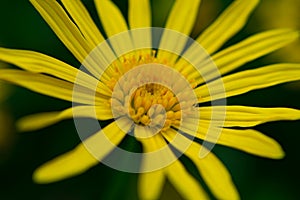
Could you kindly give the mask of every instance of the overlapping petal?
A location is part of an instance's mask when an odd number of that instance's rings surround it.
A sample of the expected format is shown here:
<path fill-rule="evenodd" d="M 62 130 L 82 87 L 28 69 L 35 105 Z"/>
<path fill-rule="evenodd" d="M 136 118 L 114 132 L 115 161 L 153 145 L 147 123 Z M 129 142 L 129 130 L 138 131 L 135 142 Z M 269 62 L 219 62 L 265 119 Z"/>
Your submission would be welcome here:
<path fill-rule="evenodd" d="M 51 0 L 32 0 L 30 1 L 37 10 L 59 38 L 78 60 L 81 64 L 89 53 L 95 46 L 86 40 L 76 25 L 70 19 L 67 14 L 57 1 Z"/>
<path fill-rule="evenodd" d="M 61 0 L 62 3 L 76 24 L 83 35 L 87 41 L 95 46 L 99 44 L 104 41 L 104 38 L 97 27 L 93 20 L 90 16 L 88 12 L 80 0 L 71 0 L 73 1 L 67 0 Z"/>
<path fill-rule="evenodd" d="M 15 50 L 3 48 L 0 48 L 0 60 L 16 65 L 20 67 L 25 70 L 36 73 L 42 73 L 47 74 L 72 83 L 77 82 L 75 83 L 79 85 L 88 88 L 92 90 L 97 89 L 98 93 L 108 97 L 112 96 L 111 95 L 111 90 L 105 85 L 92 76 L 89 75 L 61 61 L 49 56 L 39 53 L 31 51 L 23 50 Z M 108 74 L 104 74 L 102 75 L 108 77 Z"/>

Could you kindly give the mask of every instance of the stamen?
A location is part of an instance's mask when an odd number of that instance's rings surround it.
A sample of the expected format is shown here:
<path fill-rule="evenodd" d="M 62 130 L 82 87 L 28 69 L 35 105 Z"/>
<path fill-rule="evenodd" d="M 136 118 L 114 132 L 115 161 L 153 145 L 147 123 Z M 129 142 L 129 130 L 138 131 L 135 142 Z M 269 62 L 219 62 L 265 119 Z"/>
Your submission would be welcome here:
<path fill-rule="evenodd" d="M 155 83 L 155 79 L 159 80 L 162 78 L 158 75 L 154 74 L 150 77 L 145 76 L 145 72 L 134 75 L 125 76 L 123 83 L 118 86 L 119 90 L 114 94 L 118 101 L 123 102 L 124 108 L 128 110 L 128 115 L 133 121 L 137 125 L 154 127 L 159 125 L 162 132 L 165 131 L 173 125 L 179 125 L 181 121 L 181 109 L 183 109 L 185 102 L 179 103 L 178 98 L 170 89 L 160 84 Z M 151 64 L 156 63 L 171 67 L 166 59 L 156 59 L 156 51 L 148 52 L 150 51 L 139 51 L 130 53 L 121 57 L 110 66 L 114 72 L 109 82 L 105 83 L 113 90 L 119 79 L 128 71 L 138 66 L 145 64 Z M 174 87 L 184 99 L 189 100 L 188 94 L 184 93 L 185 88 L 184 84 L 176 82 Z M 148 80 L 149 79 L 154 83 L 148 83 L 137 87 L 140 82 L 139 80 Z M 189 85 L 195 88 L 197 84 L 192 80 Z M 172 76 L 170 72 L 169 74 L 164 74 L 165 77 Z"/>

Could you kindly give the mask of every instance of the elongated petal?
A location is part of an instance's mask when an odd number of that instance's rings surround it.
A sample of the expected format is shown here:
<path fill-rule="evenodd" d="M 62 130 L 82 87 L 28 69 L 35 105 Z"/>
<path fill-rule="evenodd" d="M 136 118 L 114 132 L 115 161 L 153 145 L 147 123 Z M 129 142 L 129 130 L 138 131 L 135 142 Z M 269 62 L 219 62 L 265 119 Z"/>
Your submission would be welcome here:
<path fill-rule="evenodd" d="M 259 68 L 240 72 L 230 75 L 226 76 L 222 79 L 225 87 L 226 93 L 226 97 L 234 96 L 248 92 L 254 90 L 268 87 L 279 84 L 293 81 L 300 80 L 300 64 L 275 64 L 268 66 Z M 214 81 L 202 86 L 195 89 L 195 92 L 200 99 L 201 102 L 204 102 L 217 99 L 222 98 L 224 94 L 217 90 L 213 90 L 214 94 L 209 94 L 208 87 L 216 88 L 220 82 Z"/>
<path fill-rule="evenodd" d="M 128 30 L 127 24 L 121 12 L 114 3 L 110 0 L 95 0 L 95 4 L 102 23 L 106 33 L 108 37 L 110 37 L 114 35 Z"/>
<path fill-rule="evenodd" d="M 75 94 L 77 96 L 73 96 L 73 90 L 74 85 L 71 83 L 54 78 L 45 75 L 28 72 L 20 70 L 6 69 L 2 69 L 4 70 L 0 70 L 0 80 L 4 80 L 14 84 L 19 85 L 26 88 L 39 93 L 71 102 L 75 101 L 78 103 L 89 104 L 93 105 L 95 101 L 101 101 L 101 98 L 97 97 L 98 96 L 94 97 L 95 93 L 89 89 L 78 86 L 77 90 Z"/>
<path fill-rule="evenodd" d="M 174 30 L 186 35 L 189 35 L 192 30 L 194 24 L 196 19 L 199 7 L 201 1 L 199 0 L 190 0 L 184 1 L 180 0 L 176 0 L 173 6 L 166 23 L 165 28 Z M 172 34 L 171 35 L 169 31 L 163 33 L 160 44 L 160 48 L 169 50 L 173 52 L 181 52 L 183 49 L 186 41 L 182 42 L 178 42 L 178 38 L 176 38 L 176 34 Z M 177 56 L 173 55 L 174 56 L 170 56 L 170 54 L 166 53 L 163 52 L 165 51 L 159 51 L 157 56 L 163 58 L 167 57 L 169 62 L 173 62 L 176 60 Z"/>
<path fill-rule="evenodd" d="M 79 106 L 66 109 L 62 111 L 52 112 L 40 113 L 27 116 L 26 116 L 22 118 L 17 122 L 17 126 L 20 131 L 32 131 L 46 127 L 67 119 L 72 119 L 73 117 L 84 118 L 88 117 L 91 118 L 95 118 L 101 120 L 108 120 L 113 118 L 113 116 L 109 105 L 105 106 L 96 106 L 98 107 L 90 106 Z"/>
<path fill-rule="evenodd" d="M 175 30 L 184 34 L 189 35 L 193 28 L 193 26 L 195 22 L 199 7 L 200 3 L 200 0 L 188 0 L 186 1 L 176 0 L 173 6 L 166 23 L 165 28 Z"/>
<path fill-rule="evenodd" d="M 182 137 L 180 143 L 177 143 L 171 140 L 176 135 L 176 131 L 170 129 L 164 136 L 174 147 L 181 151 L 191 159 L 195 164 L 204 180 L 207 184 L 215 196 L 219 199 L 239 199 L 238 193 L 231 178 L 230 174 L 220 160 L 218 160 L 216 156 L 212 153 L 208 153 L 204 158 L 200 158 L 199 155 L 201 148 L 205 148 L 195 142 L 191 143 L 191 144 L 187 150 L 182 149 L 182 143 L 190 143 L 189 139 L 183 136 Z"/>
<path fill-rule="evenodd" d="M 150 1 L 148 0 L 129 0 L 129 4 L 128 19 L 129 21 L 130 29 L 143 28 L 147 28 L 152 27 L 151 24 L 151 12 Z M 151 41 L 152 34 L 150 29 L 146 29 L 142 30 L 136 30 L 132 32 L 131 31 L 132 37 L 132 39 L 136 48 L 142 48 L 146 46 L 148 47 L 148 48 L 152 46 L 151 43 L 152 39 Z"/>
<path fill-rule="evenodd" d="M 220 15 L 216 21 L 207 28 L 196 40 L 198 42 L 204 47 L 209 54 L 213 53 L 217 50 L 229 39 L 241 29 L 245 25 L 250 14 L 259 2 L 258 0 L 243 0 L 241 1 L 235 1 Z"/>
<path fill-rule="evenodd" d="M 286 120 L 296 120 L 300 119 L 300 110 L 293 109 L 289 108 L 262 108 L 258 107 L 238 106 L 229 106 L 223 107 L 218 105 L 214 111 L 214 120 L 223 120 L 224 110 L 226 113 L 226 117 L 224 125 L 226 127 L 249 127 L 258 125 L 264 123 L 273 121 Z M 201 121 L 205 121 L 209 123 L 212 118 L 212 107 L 202 107 L 198 110 L 200 110 Z M 200 124 L 204 124 L 202 123 L 200 122 Z"/>
<path fill-rule="evenodd" d="M 145 173 L 142 173 L 139 175 L 138 186 L 139 197 L 142 199 L 159 199 L 159 197 L 163 188 L 163 185 L 165 181 L 165 176 L 162 170 L 159 170 L 157 171 Z"/>
<path fill-rule="evenodd" d="M 49 183 L 57 181 L 77 175 L 82 173 L 99 163 L 99 160 L 103 159 L 107 154 L 113 150 L 113 146 L 108 146 L 103 143 L 103 137 L 106 137 L 115 145 L 119 144 L 122 139 L 124 138 L 125 134 L 122 130 L 120 130 L 115 121 L 94 135 L 88 138 L 84 143 L 79 144 L 75 149 L 56 158 L 46 163 L 41 166 L 34 172 L 33 177 L 34 181 L 38 183 Z M 99 150 L 93 151 L 88 147 L 95 146 Z"/>
<path fill-rule="evenodd" d="M 93 77 L 61 61 L 46 55 L 39 53 L 31 51 L 21 50 L 15 50 L 0 48 L 0 60 L 16 65 L 28 71 L 38 73 L 43 73 L 48 74 L 69 82 L 73 83 L 75 82 L 80 85 L 93 90 L 97 85 L 98 89 L 97 91 L 101 94 L 109 97 L 112 93 L 108 87 Z"/>
<path fill-rule="evenodd" d="M 88 41 L 96 46 L 101 43 L 104 39 L 104 38 L 100 32 L 84 6 L 81 2 L 80 0 L 71 0 L 73 1 L 67 0 L 62 0 L 62 2 L 64 6 L 78 27 L 84 36 L 87 41 Z"/>
<path fill-rule="evenodd" d="M 246 63 L 268 54 L 290 43 L 299 38 L 299 32 L 297 31 L 286 29 L 275 29 L 256 34 L 244 40 L 221 51 L 212 56 L 212 59 L 218 68 L 220 74 L 223 75 L 241 66 Z M 210 80 L 216 78 L 216 73 L 213 68 L 207 69 L 206 65 L 207 66 L 211 61 L 202 60 L 201 68 L 201 72 L 205 74 L 206 79 Z M 202 79 L 197 72 L 190 72 L 188 77 L 198 80 L 198 79 Z M 188 51 L 186 52 L 193 53 Z"/>
<path fill-rule="evenodd" d="M 76 26 L 70 19 L 58 2 L 51 0 L 29 0 L 37 10 L 64 44 L 73 54 L 77 58 L 80 63 L 82 63 L 87 55 L 95 46 L 89 43 L 83 36 L 80 31 Z"/>
<path fill-rule="evenodd" d="M 193 177 L 189 173 L 179 161 L 176 161 L 165 169 L 167 174 L 167 176 L 171 183 L 175 186 L 176 190 L 180 193 L 183 198 L 187 200 L 201 199 L 202 200 L 209 199 L 206 193 L 197 180 Z"/>
<path fill-rule="evenodd" d="M 151 9 L 149 0 L 129 0 L 129 6 L 128 17 L 130 28 L 132 29 L 136 28 L 151 27 Z"/>
<path fill-rule="evenodd" d="M 52 0 L 31 0 L 31 2 L 45 20 L 60 39 L 64 44 L 73 54 L 81 64 L 84 64 L 84 67 L 89 71 L 96 77 L 100 77 L 103 71 L 101 67 L 106 66 L 101 59 L 104 56 L 97 51 L 92 52 L 98 56 L 94 57 L 89 57 L 89 59 L 86 59 L 87 57 L 92 51 L 96 46 L 93 42 L 85 38 L 78 28 L 69 17 L 62 6 L 56 1 Z M 106 50 L 110 57 L 110 53 L 111 49 L 106 45 Z"/>
<path fill-rule="evenodd" d="M 224 128 L 214 127 L 209 128 L 207 124 L 202 124 L 197 133 L 196 137 L 203 140 L 207 140 L 209 142 L 214 142 L 233 148 L 252 154 L 263 157 L 275 159 L 280 159 L 284 157 L 284 152 L 279 144 L 273 139 L 263 134 L 258 131 L 250 129 L 240 130 Z M 196 134 L 191 131 L 188 126 L 183 126 L 185 127 L 180 127 L 180 130 L 192 135 Z M 215 134 L 219 132 L 221 134 Z"/>
<path fill-rule="evenodd" d="M 108 37 L 118 34 L 122 32 L 128 31 L 128 27 L 126 21 L 122 15 L 121 11 L 118 8 L 111 0 L 95 0 L 95 4 L 103 26 Z M 134 48 L 132 40 L 129 34 L 123 33 L 122 37 L 124 37 L 117 41 L 114 41 L 116 40 L 111 41 L 113 49 L 116 53 L 118 55 L 122 54 L 120 52 L 124 49 L 128 49 L 132 50 Z"/>
<path fill-rule="evenodd" d="M 140 198 L 143 199 L 159 199 L 159 197 L 163 188 L 163 186 L 165 182 L 165 176 L 163 168 L 158 170 L 150 172 L 142 173 L 139 175 L 138 184 L 138 193 Z M 155 136 L 145 139 L 139 139 L 142 143 L 143 147 L 143 154 L 153 152 L 161 148 L 166 144 L 161 135 L 155 135 Z M 164 154 L 159 156 L 161 157 L 156 159 L 158 160 L 154 160 L 149 157 L 144 157 L 142 161 L 142 165 L 141 169 L 142 169 L 150 162 L 162 162 Z M 171 150 L 170 153 L 172 154 Z"/>
<path fill-rule="evenodd" d="M 260 57 L 265 55 L 282 47 L 294 41 L 299 38 L 299 33 L 300 32 L 286 29 L 280 29 L 276 30 L 272 30 L 260 33 L 252 36 L 232 46 L 231 46 L 224 50 L 212 56 L 212 58 L 222 74 L 229 72 L 246 63 Z"/>
<path fill-rule="evenodd" d="M 256 155 L 268 158 L 276 159 L 280 159 L 284 157 L 284 152 L 279 144 L 273 139 L 263 134 L 258 131 L 249 129 L 245 130 L 238 130 L 228 129 L 224 128 L 218 140 L 218 144 L 220 144 L 234 148 Z"/>

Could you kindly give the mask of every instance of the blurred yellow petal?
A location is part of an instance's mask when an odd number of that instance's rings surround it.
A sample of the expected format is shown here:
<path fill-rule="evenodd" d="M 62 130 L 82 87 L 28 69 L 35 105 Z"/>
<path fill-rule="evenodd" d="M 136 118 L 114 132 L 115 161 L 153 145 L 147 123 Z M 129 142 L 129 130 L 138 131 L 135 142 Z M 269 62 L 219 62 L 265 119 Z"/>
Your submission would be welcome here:
<path fill-rule="evenodd" d="M 128 17 L 130 28 L 131 29 L 152 27 L 151 18 L 151 10 L 150 1 L 148 0 L 129 0 Z M 151 41 L 152 34 L 150 28 L 147 32 L 144 30 L 131 32 L 132 36 L 132 39 L 136 48 L 150 47 L 152 46 Z"/>
<path fill-rule="evenodd" d="M 72 83 L 68 82 L 48 76 L 40 74 L 37 74 L 20 70 L 6 69 L 2 69 L 4 70 L 0 70 L 0 80 L 4 80 L 14 84 L 19 85 L 23 87 L 39 93 L 45 95 L 46 95 L 64 100 L 72 102 L 75 101 L 78 103 L 89 104 L 93 105 L 95 101 L 101 101 L 101 97 L 94 97 L 95 92 L 86 88 L 81 87 L 77 86 L 78 87 L 75 94 L 77 96 L 73 96 L 73 90 L 74 85 Z"/>
<path fill-rule="evenodd" d="M 158 170 L 156 171 L 144 173 L 139 174 L 138 181 L 138 192 L 140 199 L 159 199 L 160 196 L 163 189 L 163 187 L 165 180 L 165 176 L 163 172 L 163 170 Z"/>
<path fill-rule="evenodd" d="M 204 47 L 209 54 L 211 54 L 218 50 L 223 44 L 240 30 L 246 23 L 250 14 L 256 6 L 260 0 L 237 0 L 232 3 L 215 21 L 215 22 L 210 25 L 196 40 L 198 42 Z"/>
<path fill-rule="evenodd" d="M 78 60 L 81 64 L 89 53 L 95 46 L 87 41 L 83 36 L 80 31 L 77 27 L 70 19 L 63 9 L 57 1 L 49 0 L 29 0 L 37 10 L 64 44 L 73 54 Z"/>
<path fill-rule="evenodd" d="M 131 29 L 147 27 L 151 27 L 151 9 L 149 0 L 129 0 L 129 6 L 128 17 L 130 28 Z"/>
<path fill-rule="evenodd" d="M 17 122 L 17 126 L 20 131 L 32 131 L 46 127 L 67 119 L 72 119 L 73 117 L 84 118 L 88 117 L 91 118 L 95 118 L 101 120 L 108 120 L 113 118 L 112 113 L 112 112 L 109 106 L 96 106 L 98 107 L 90 106 L 78 106 L 70 108 L 69 108 L 62 111 L 52 112 L 40 113 L 26 116 L 22 118 Z"/>
<path fill-rule="evenodd" d="M 186 35 L 189 35 L 191 32 L 196 19 L 199 7 L 201 0 L 189 0 L 185 1 L 181 0 L 176 0 L 173 6 L 166 23 L 165 28 L 174 30 Z M 182 42 L 178 42 L 178 38 L 176 38 L 176 35 L 169 31 L 165 31 L 162 36 L 160 43 L 160 49 L 167 49 L 173 52 L 177 52 L 177 51 L 181 52 L 184 48 L 186 41 Z M 162 58 L 168 58 L 168 62 L 172 63 L 176 60 L 177 56 L 173 54 L 172 55 L 167 52 L 162 51 L 158 51 L 157 57 Z"/>
<path fill-rule="evenodd" d="M 167 176 L 170 181 L 175 187 L 179 193 L 184 198 L 182 199 L 191 200 L 197 200 L 195 199 L 204 200 L 209 199 L 205 191 L 201 186 L 199 182 L 189 173 L 179 161 L 176 161 L 173 163 L 165 169 Z"/>
<path fill-rule="evenodd" d="M 97 86 L 98 89 L 97 92 L 104 95 L 110 97 L 112 93 L 108 87 L 93 77 L 65 63 L 52 57 L 36 52 L 24 50 L 14 50 L 10 49 L 0 48 L 0 60 L 13 64 L 22 68 L 28 71 L 36 73 L 43 73 L 48 74 L 69 82 L 78 84 L 87 88 L 93 89 Z"/>
<path fill-rule="evenodd" d="M 300 64 L 276 64 L 255 69 L 240 72 L 230 75 L 226 76 L 222 79 L 225 87 L 226 93 L 226 97 L 234 96 L 248 92 L 253 90 L 260 89 L 283 83 L 300 80 Z M 224 93 L 223 95 L 222 91 L 214 90 L 210 95 L 208 88 L 215 88 L 219 86 L 220 82 L 218 81 L 213 81 L 205 85 L 199 87 L 195 89 L 195 92 L 200 99 L 201 102 L 205 102 L 220 99 L 218 98 L 223 98 Z"/>
<path fill-rule="evenodd" d="M 87 41 L 88 41 L 96 46 L 101 43 L 104 39 L 88 12 L 80 0 L 71 0 L 73 1 L 67 0 L 63 0 L 61 1 L 68 12 L 82 33 Z"/>
<path fill-rule="evenodd" d="M 300 120 L 300 110 L 289 108 L 267 108 L 259 107 L 237 106 L 225 106 L 227 107 L 219 106 L 214 106 L 214 114 L 212 111 L 212 107 L 201 107 L 199 108 L 201 119 L 201 121 L 206 121 L 208 124 L 212 119 L 212 114 L 214 115 L 213 118 L 214 121 L 218 120 L 222 120 L 226 110 L 226 117 L 224 127 L 249 127 L 258 125 L 264 123 L 273 121 L 288 120 Z"/>
<path fill-rule="evenodd" d="M 34 181 L 38 183 L 49 183 L 57 181 L 77 175 L 82 173 L 86 171 L 97 164 L 109 153 L 113 150 L 114 146 L 103 145 L 101 141 L 106 136 L 113 144 L 118 145 L 126 134 L 117 126 L 115 121 L 97 133 L 91 136 L 82 143 L 80 144 L 74 149 L 46 163 L 41 166 L 34 172 L 33 177 Z M 91 146 L 96 146 L 102 150 L 94 151 L 90 152 L 90 149 L 85 148 Z"/>
<path fill-rule="evenodd" d="M 139 175 L 138 182 L 138 193 L 140 198 L 143 199 L 159 199 L 159 197 L 162 191 L 164 183 L 165 183 L 165 176 L 162 169 L 150 172 L 142 173 Z M 163 140 L 163 138 L 159 135 L 155 135 L 155 136 L 145 139 L 139 140 L 142 142 L 143 148 L 143 153 L 147 153 L 155 151 L 161 148 L 166 144 Z M 156 161 L 152 159 L 150 161 L 149 157 L 144 157 L 142 161 L 141 168 L 143 171 L 143 167 L 149 163 L 147 162 L 162 162 L 159 160 Z M 164 158 L 159 158 L 162 159 Z M 144 159 L 149 159 L 147 160 Z"/>
<path fill-rule="evenodd" d="M 173 146 L 186 155 L 192 160 L 198 169 L 202 177 L 213 193 L 218 199 L 228 199 L 232 200 L 239 199 L 239 195 L 235 186 L 231 178 L 230 174 L 226 168 L 218 158 L 212 153 L 208 153 L 204 158 L 200 158 L 199 155 L 201 148 L 206 148 L 193 141 L 186 151 L 182 148 L 182 144 L 186 143 L 190 143 L 189 139 L 183 136 L 182 135 L 180 143 L 172 142 L 172 138 L 178 133 L 174 130 L 170 129 L 164 136 Z M 194 198 L 197 199 L 202 199 L 200 198 Z"/>
<path fill-rule="evenodd" d="M 184 1 L 180 0 L 176 0 L 173 6 L 166 23 L 165 28 L 175 30 L 184 34 L 189 35 L 193 28 L 197 15 L 199 7 L 201 1 L 199 0 L 190 0 Z"/>

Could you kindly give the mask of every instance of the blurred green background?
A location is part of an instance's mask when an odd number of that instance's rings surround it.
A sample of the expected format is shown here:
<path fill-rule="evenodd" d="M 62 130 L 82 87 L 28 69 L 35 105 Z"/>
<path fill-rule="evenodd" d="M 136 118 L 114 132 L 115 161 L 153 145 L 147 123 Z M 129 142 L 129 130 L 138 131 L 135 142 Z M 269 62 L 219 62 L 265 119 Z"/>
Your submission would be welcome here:
<path fill-rule="evenodd" d="M 70 103 L 37 94 L 22 88 L 8 85 L 8 92 L 0 86 L 0 180 L 0 199 L 37 199 L 46 200 L 50 199 L 65 200 L 102 199 L 107 200 L 114 199 L 137 200 L 137 175 L 119 172 L 100 164 L 82 175 L 52 184 L 40 185 L 33 183 L 31 177 L 34 170 L 43 163 L 75 147 L 80 141 L 71 119 L 41 130 L 27 133 L 18 133 L 13 127 L 13 122 L 19 118 L 26 115 L 41 112 L 59 110 L 69 107 Z M 287 154 L 283 160 L 270 160 L 257 157 L 231 149 L 218 146 L 214 150 L 221 160 L 226 164 L 243 199 L 248 200 L 295 200 L 300 198 L 299 190 L 300 180 L 300 159 L 299 155 L 300 127 L 300 121 L 293 121 L 289 122 L 274 122 L 261 125 L 255 128 L 278 140 Z M 20 0 L 2 0 L 0 4 L 0 46 L 21 49 L 29 49 L 47 54 L 67 62 L 77 67 L 81 66 L 58 39 L 28 1 Z M 271 28 L 281 27 L 300 28 L 300 0 L 263 0 L 252 16 L 244 29 L 232 39 L 225 44 L 224 48 L 254 33 Z M 253 92 L 240 96 L 228 99 L 228 104 L 259 106 L 278 106 L 291 107 L 300 109 L 300 83 L 291 83 Z M 243 66 L 240 70 L 258 67 L 267 64 L 281 61 L 300 62 L 300 44 L 296 42 L 283 49 Z M 192 36 L 196 36 L 232 1 L 213 0 L 204 0 Z M 153 26 L 163 26 L 168 12 L 171 7 L 173 0 L 152 0 Z M 181 199 L 175 190 L 168 182 L 160 199 L 170 200 Z M 92 0 L 83 0 L 97 24 L 101 26 L 94 7 Z M 127 1 L 121 0 L 114 0 L 126 17 L 127 9 Z"/>

